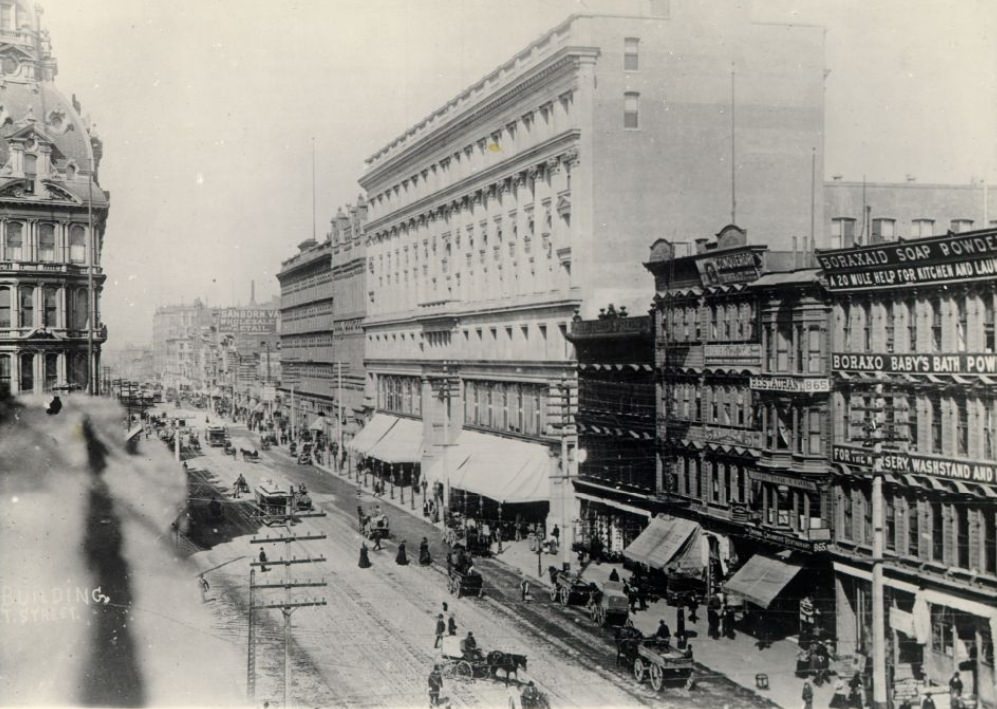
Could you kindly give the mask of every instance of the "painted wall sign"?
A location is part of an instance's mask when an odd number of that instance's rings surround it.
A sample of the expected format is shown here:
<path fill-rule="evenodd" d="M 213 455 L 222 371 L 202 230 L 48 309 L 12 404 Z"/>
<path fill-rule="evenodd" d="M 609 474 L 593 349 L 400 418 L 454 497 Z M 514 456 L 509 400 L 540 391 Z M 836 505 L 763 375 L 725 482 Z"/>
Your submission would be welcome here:
<path fill-rule="evenodd" d="M 989 353 L 899 354 L 865 354 L 833 353 L 832 358 L 832 369 L 842 371 L 890 372 L 958 374 L 997 374 L 997 354 Z"/>
<path fill-rule="evenodd" d="M 948 458 L 938 458 L 897 451 L 888 451 L 881 454 L 881 463 L 882 471 L 903 474 L 927 475 L 939 478 L 959 480 L 972 483 L 997 484 L 997 466 L 990 462 L 955 460 Z M 872 472 L 876 457 L 870 449 L 851 446 L 837 445 L 832 448 L 832 461 L 858 466 Z"/>
<path fill-rule="evenodd" d="M 759 376 L 750 378 L 749 385 L 751 390 L 797 393 L 821 393 L 830 391 L 830 380 L 826 378 L 780 377 L 771 377 Z"/>
<path fill-rule="evenodd" d="M 751 360 L 759 363 L 761 359 L 761 345 L 758 343 L 728 343 L 726 344 L 708 344 L 704 346 L 704 355 L 707 362 L 714 361 L 719 361 L 723 362 L 730 361 Z"/>
<path fill-rule="evenodd" d="M 892 286 L 994 277 L 997 273 L 997 232 L 983 234 L 955 235 L 894 244 L 869 246 L 817 253 L 817 258 L 824 272 L 829 290 L 837 290 Z"/>
<path fill-rule="evenodd" d="M 759 449 L 763 447 L 763 435 L 761 431 L 720 427 L 716 427 L 708 425 L 704 428 L 704 440 L 708 442 L 735 444 Z"/>

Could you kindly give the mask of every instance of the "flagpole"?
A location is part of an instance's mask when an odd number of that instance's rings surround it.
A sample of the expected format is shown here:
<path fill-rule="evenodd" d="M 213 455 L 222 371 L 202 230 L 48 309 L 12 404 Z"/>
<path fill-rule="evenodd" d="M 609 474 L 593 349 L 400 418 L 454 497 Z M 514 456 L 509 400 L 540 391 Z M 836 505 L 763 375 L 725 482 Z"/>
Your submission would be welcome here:
<path fill-rule="evenodd" d="M 94 357 L 94 341 L 93 334 L 96 324 L 95 319 L 96 313 L 94 283 L 94 263 L 96 254 L 94 234 L 92 202 L 93 204 L 93 180 L 94 160 L 91 154 L 90 159 L 90 167 L 88 175 L 88 199 L 87 206 L 89 246 L 88 273 L 88 302 L 89 312 L 87 320 L 88 356 L 88 394 L 95 394 L 96 365 Z"/>

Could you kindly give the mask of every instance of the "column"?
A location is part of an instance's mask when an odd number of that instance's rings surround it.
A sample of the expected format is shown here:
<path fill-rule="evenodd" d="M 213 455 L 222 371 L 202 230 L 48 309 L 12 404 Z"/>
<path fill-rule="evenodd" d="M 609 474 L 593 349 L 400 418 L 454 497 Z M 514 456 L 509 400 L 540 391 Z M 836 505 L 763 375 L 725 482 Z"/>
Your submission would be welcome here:
<path fill-rule="evenodd" d="M 14 282 L 11 286 L 11 319 L 12 327 L 16 329 L 21 326 L 20 317 L 20 285 Z"/>
<path fill-rule="evenodd" d="M 11 393 L 17 395 L 20 391 L 20 350 L 16 349 L 9 352 L 11 359 Z"/>
<path fill-rule="evenodd" d="M 66 385 L 68 381 L 67 370 L 67 356 L 65 351 L 60 351 L 57 356 L 57 381 L 58 385 L 62 386 Z"/>

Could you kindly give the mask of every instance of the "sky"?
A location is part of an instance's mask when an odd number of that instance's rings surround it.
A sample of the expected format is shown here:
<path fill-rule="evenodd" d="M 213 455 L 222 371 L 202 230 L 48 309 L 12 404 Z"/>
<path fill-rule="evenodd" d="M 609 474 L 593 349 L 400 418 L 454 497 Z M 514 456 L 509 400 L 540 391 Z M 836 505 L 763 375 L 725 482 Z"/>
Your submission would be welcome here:
<path fill-rule="evenodd" d="M 210 305 L 247 304 L 255 280 L 257 303 L 280 293 L 274 273 L 314 232 L 321 241 L 338 206 L 356 202 L 364 159 L 570 14 L 611 6 L 611 0 L 64 0 L 43 0 L 42 24 L 49 29 L 60 72 L 55 84 L 65 95 L 76 94 L 105 144 L 99 182 L 112 194 L 103 265 L 108 277 L 101 302 L 111 347 L 149 342 L 155 306 L 203 299 Z M 964 183 L 983 178 L 997 184 L 997 3 L 986 0 L 755 0 L 752 16 L 758 21 L 815 24 L 826 27 L 826 176 L 899 182 L 912 174 L 922 182 Z M 675 3 L 732 0 L 671 0 Z"/>

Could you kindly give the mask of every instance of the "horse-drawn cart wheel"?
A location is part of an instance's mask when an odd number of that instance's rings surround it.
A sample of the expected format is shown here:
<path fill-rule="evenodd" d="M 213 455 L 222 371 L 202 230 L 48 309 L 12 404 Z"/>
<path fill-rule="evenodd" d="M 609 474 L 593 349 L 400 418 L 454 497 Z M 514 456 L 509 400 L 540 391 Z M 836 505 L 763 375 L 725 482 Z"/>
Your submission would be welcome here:
<path fill-rule="evenodd" d="M 471 664 L 465 660 L 459 661 L 456 666 L 456 675 L 461 678 L 470 679 L 473 675 L 473 669 Z"/>
<path fill-rule="evenodd" d="M 560 589 L 559 596 L 559 600 L 561 604 L 567 606 L 569 601 L 570 592 L 568 588 L 564 587 Z"/>
<path fill-rule="evenodd" d="M 550 592 L 550 599 L 553 603 L 554 602 L 558 601 L 558 590 L 555 586 Z"/>
<path fill-rule="evenodd" d="M 663 669 L 656 664 L 651 663 L 649 669 L 651 686 L 656 692 L 660 692 L 664 685 Z"/>
<path fill-rule="evenodd" d="M 634 676 L 638 683 L 643 682 L 645 674 L 645 666 L 644 662 L 641 658 L 637 658 L 634 660 L 633 671 Z"/>
<path fill-rule="evenodd" d="M 454 593 L 459 599 L 462 594 L 462 584 L 460 580 L 456 580 L 454 585 L 455 585 Z"/>

